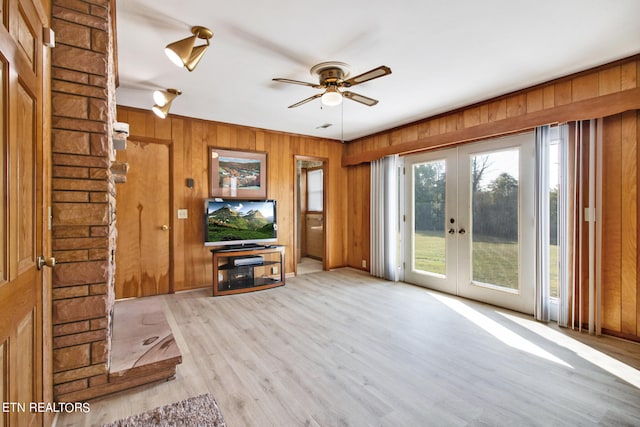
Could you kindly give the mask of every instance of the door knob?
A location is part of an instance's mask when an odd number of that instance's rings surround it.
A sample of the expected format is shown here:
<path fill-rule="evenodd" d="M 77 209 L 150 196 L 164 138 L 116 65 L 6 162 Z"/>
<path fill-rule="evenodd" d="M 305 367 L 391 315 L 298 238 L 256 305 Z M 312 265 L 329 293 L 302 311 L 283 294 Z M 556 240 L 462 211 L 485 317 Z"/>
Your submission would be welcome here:
<path fill-rule="evenodd" d="M 45 266 L 52 268 L 56 265 L 56 261 L 54 257 L 46 258 L 43 256 L 38 256 L 37 261 L 37 269 L 40 270 Z"/>
<path fill-rule="evenodd" d="M 450 228 L 448 231 L 448 233 L 452 235 L 456 233 L 455 229 L 454 228 Z"/>
<path fill-rule="evenodd" d="M 161 228 L 162 231 L 168 231 L 170 227 L 167 225 L 162 225 Z"/>
<path fill-rule="evenodd" d="M 467 231 L 463 228 L 459 229 L 459 234 L 465 234 L 466 232 Z"/>

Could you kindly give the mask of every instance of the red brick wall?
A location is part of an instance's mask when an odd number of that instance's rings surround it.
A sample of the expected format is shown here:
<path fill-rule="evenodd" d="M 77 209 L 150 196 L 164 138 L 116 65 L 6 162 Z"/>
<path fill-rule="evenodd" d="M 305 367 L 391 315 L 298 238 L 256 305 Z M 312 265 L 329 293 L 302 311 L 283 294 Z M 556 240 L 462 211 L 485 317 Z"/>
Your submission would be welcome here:
<path fill-rule="evenodd" d="M 52 0 L 52 26 L 56 34 L 56 46 L 52 52 L 52 162 L 53 181 L 52 231 L 54 255 L 57 261 L 53 277 L 53 346 L 54 398 L 65 401 L 65 395 L 92 397 L 91 388 L 108 383 L 108 365 L 110 342 L 110 314 L 113 302 L 114 200 L 114 185 L 109 169 L 112 157 L 110 131 L 114 116 L 115 103 L 113 97 L 109 0 Z"/>

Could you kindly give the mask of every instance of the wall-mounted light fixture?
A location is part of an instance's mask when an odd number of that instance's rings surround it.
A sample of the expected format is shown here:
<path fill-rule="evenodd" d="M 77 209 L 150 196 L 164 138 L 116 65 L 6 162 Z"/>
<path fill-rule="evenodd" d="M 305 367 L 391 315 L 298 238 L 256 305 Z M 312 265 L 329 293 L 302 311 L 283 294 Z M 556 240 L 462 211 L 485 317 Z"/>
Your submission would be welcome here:
<path fill-rule="evenodd" d="M 171 104 L 176 97 L 182 93 L 180 90 L 171 88 L 163 91 L 158 90 L 154 92 L 153 96 L 155 104 L 152 108 L 152 111 L 159 117 L 163 119 L 167 117 Z"/>
<path fill-rule="evenodd" d="M 195 69 L 209 45 L 209 40 L 213 37 L 213 33 L 210 29 L 200 26 L 194 26 L 191 30 L 194 35 L 170 44 L 165 47 L 165 53 L 173 63 L 180 67 L 184 67 L 191 72 Z M 205 40 L 206 44 L 197 46 L 194 46 L 197 39 L 201 39 Z"/>

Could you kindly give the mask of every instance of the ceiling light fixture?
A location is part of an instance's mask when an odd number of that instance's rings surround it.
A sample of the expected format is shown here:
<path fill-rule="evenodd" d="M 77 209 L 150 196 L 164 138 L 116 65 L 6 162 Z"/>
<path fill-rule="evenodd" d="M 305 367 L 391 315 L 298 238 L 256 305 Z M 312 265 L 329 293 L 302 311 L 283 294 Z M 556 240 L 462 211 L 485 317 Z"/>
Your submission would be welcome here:
<path fill-rule="evenodd" d="M 163 119 L 167 117 L 171 105 L 173 101 L 177 96 L 182 94 L 181 90 L 171 88 L 164 91 L 158 90 L 154 92 L 153 97 L 156 104 L 152 107 L 152 111 L 159 117 Z"/>
<path fill-rule="evenodd" d="M 191 72 L 195 69 L 207 49 L 210 44 L 209 40 L 213 37 L 213 33 L 210 29 L 200 26 L 194 26 L 191 30 L 194 35 L 170 44 L 165 47 L 165 53 L 173 63 L 180 67 L 184 67 Z M 205 40 L 206 44 L 197 46 L 194 46 L 197 39 L 201 39 Z"/>
<path fill-rule="evenodd" d="M 176 89 L 168 89 L 165 91 L 157 90 L 153 92 L 153 97 L 155 104 L 159 106 L 163 106 L 173 101 L 177 96 L 181 94 L 181 91 Z"/>
<path fill-rule="evenodd" d="M 342 103 L 342 95 L 336 86 L 330 85 L 321 97 L 322 104 L 326 106 L 336 106 Z"/>

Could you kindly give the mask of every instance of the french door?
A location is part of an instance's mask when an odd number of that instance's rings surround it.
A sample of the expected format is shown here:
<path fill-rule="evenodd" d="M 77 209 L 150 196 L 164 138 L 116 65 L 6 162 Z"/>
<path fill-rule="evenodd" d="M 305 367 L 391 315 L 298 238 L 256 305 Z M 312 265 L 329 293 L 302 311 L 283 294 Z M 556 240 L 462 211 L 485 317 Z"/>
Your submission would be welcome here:
<path fill-rule="evenodd" d="M 449 149 L 409 156 L 405 160 L 405 216 L 405 281 L 448 293 L 527 313 L 534 313 L 535 228 L 534 219 L 534 133 L 525 133 Z"/>

